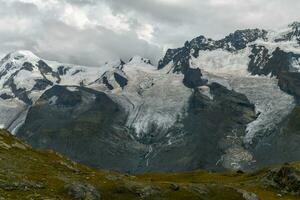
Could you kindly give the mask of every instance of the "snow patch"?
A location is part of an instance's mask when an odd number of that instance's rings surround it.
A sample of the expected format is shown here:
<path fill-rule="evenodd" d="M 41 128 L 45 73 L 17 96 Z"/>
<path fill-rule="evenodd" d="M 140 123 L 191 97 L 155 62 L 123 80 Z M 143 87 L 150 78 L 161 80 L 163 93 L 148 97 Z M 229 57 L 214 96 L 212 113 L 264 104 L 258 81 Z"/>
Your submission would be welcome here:
<path fill-rule="evenodd" d="M 212 51 L 200 51 L 199 53 L 199 57 L 196 58 L 192 57 L 191 62 L 191 66 L 195 68 L 199 68 L 209 73 L 217 75 L 220 74 L 220 75 L 224 75 L 228 74 L 229 75 L 233 74 L 237 76 L 245 76 L 249 74 L 248 70 L 247 69 L 248 63 L 250 62 L 249 53 L 250 55 L 250 50 L 251 49 L 247 48 L 244 50 L 239 51 L 236 53 L 232 53 L 222 49 L 220 49 Z"/>
<path fill-rule="evenodd" d="M 213 100 L 213 96 L 210 91 L 210 88 L 207 86 L 202 86 L 198 87 L 198 88 L 201 94 L 205 95 L 207 97 L 211 100 Z"/>
<path fill-rule="evenodd" d="M 55 105 L 57 100 L 58 100 L 58 97 L 56 96 L 52 96 L 48 101 L 49 104 L 51 105 Z"/>
<path fill-rule="evenodd" d="M 292 61 L 292 69 L 290 69 L 291 71 L 300 72 L 300 58 L 296 59 L 297 58 L 293 58 Z"/>
<path fill-rule="evenodd" d="M 75 87 L 68 86 L 67 88 L 66 86 L 66 89 L 72 92 L 74 92 L 79 91 L 77 87 L 73 86 Z"/>
<path fill-rule="evenodd" d="M 39 73 L 35 73 L 25 70 L 21 70 L 23 71 L 19 71 L 17 75 L 16 75 L 14 79 L 14 83 L 16 84 L 18 90 L 19 89 L 26 89 L 26 91 L 30 91 L 34 86 L 36 82 L 36 79 L 43 79 L 42 75 Z"/>

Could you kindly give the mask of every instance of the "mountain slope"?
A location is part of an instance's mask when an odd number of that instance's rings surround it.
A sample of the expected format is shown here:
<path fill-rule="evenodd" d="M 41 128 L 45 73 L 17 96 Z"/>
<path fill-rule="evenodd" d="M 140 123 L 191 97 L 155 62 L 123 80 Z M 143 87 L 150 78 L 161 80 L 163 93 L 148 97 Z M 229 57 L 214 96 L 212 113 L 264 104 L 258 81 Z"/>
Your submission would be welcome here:
<path fill-rule="evenodd" d="M 55 86 L 45 92 L 42 96 L 30 110 L 24 125 L 17 135 L 37 148 L 50 148 L 62 153 L 77 161 L 81 162 L 93 167 L 133 172 L 146 171 L 171 171 L 196 169 L 200 167 L 207 168 L 221 168 L 215 165 L 222 155 L 222 151 L 229 147 L 233 147 L 238 144 L 226 139 L 227 134 L 230 134 L 233 127 L 237 130 L 238 135 L 244 131 L 245 125 L 255 118 L 254 108 L 244 96 L 229 90 L 217 84 L 212 84 L 208 88 L 214 96 L 214 103 L 199 89 L 190 100 L 187 116 L 182 122 L 176 122 L 176 126 L 169 129 L 162 129 L 160 133 L 154 126 L 151 135 L 136 136 L 134 131 L 126 129 L 126 121 L 130 116 L 103 93 L 82 87 L 75 87 Z M 225 149 L 216 149 L 215 146 L 222 142 L 227 143 Z M 186 159 L 178 161 L 178 157 Z M 162 161 L 167 157 L 167 162 Z M 220 116 L 215 119 L 215 115 Z"/>
<path fill-rule="evenodd" d="M 127 116 L 123 109 L 111 100 L 106 94 L 90 89 L 82 87 L 61 86 L 57 85 L 45 92 L 32 108 L 30 109 L 24 125 L 19 129 L 18 137 L 26 140 L 33 146 L 37 148 L 48 148 L 64 154 L 76 161 L 101 169 L 112 169 L 120 171 L 125 171 L 131 169 L 135 169 L 139 162 L 139 156 L 147 151 L 145 146 L 139 143 L 133 139 L 124 125 L 126 121 Z M 131 146 L 131 148 L 126 147 Z"/>
<path fill-rule="evenodd" d="M 42 95 L 45 90 L 50 88 L 54 85 L 58 84 L 73 85 L 86 85 L 90 84 L 98 78 L 98 74 L 102 73 L 108 69 L 121 65 L 121 62 L 115 62 L 103 65 L 101 68 L 77 66 L 73 65 L 54 62 L 41 59 L 29 51 L 17 51 L 9 54 L 0 61 L 0 106 L 1 110 L 0 119 L 0 126 L 6 128 L 15 133 L 20 126 L 24 121 L 29 107 Z"/>
<path fill-rule="evenodd" d="M 128 62 L 119 61 L 105 64 L 97 68 L 67 65 L 41 59 L 28 52 L 17 52 L 10 54 L 2 60 L 0 68 L 4 74 L 0 79 L 5 84 L 0 88 L 1 100 L 0 108 L 7 117 L 0 118 L 4 128 L 11 130 L 34 146 L 41 148 L 52 148 L 90 166 L 133 172 L 194 170 L 200 168 L 212 170 L 237 169 L 250 170 L 276 162 L 294 161 L 300 159 L 298 153 L 300 149 L 297 145 L 289 145 L 288 142 L 298 141 L 297 129 L 290 129 L 289 123 L 297 117 L 299 88 L 297 79 L 299 75 L 299 23 L 293 23 L 284 29 L 276 31 L 268 31 L 256 29 L 239 30 L 220 40 L 214 40 L 201 36 L 187 42 L 180 49 L 169 49 L 157 68 L 147 59 L 135 56 Z M 99 95 L 107 100 L 98 102 L 93 95 Z M 268 159 L 263 159 L 273 152 L 275 157 Z M 88 144 L 86 153 L 82 148 L 83 144 Z M 66 99 L 67 103 L 60 104 L 60 98 Z M 126 159 L 130 161 L 128 166 L 122 164 Z M 109 108 L 117 107 L 119 112 Z"/>
<path fill-rule="evenodd" d="M 33 149 L 5 131 L 0 129 L 0 198 L 5 200 L 24 199 L 88 199 L 92 200 L 109 199 L 143 199 L 147 200 L 166 199 L 182 200 L 187 199 L 200 199 L 215 200 L 219 199 L 230 200 L 283 199 L 299 199 L 299 183 L 294 181 L 299 180 L 299 164 L 293 164 L 266 169 L 256 173 L 251 174 L 235 173 L 227 173 L 221 174 L 198 171 L 185 173 L 167 174 L 145 174 L 134 176 L 106 171 L 96 171 L 75 163 L 51 151 L 38 151 Z"/>
<path fill-rule="evenodd" d="M 284 161 L 299 160 L 299 147 L 290 144 L 297 143 L 298 139 L 297 129 L 291 130 L 288 124 L 295 123 L 293 119 L 297 113 L 299 87 L 297 78 L 299 77 L 299 58 L 300 54 L 299 39 L 299 23 L 293 23 L 286 28 L 276 31 L 269 31 L 254 29 L 249 29 L 236 32 L 223 39 L 216 41 L 201 36 L 185 43 L 184 47 L 168 50 L 165 57 L 159 62 L 159 69 L 170 68 L 177 73 L 183 73 L 186 77 L 186 72 L 190 69 L 197 69 L 201 71 L 202 79 L 206 79 L 209 83 L 216 82 L 228 88 L 244 94 L 255 107 L 257 118 L 248 124 L 243 137 L 243 146 L 254 156 L 249 166 L 263 166 L 269 163 L 276 163 Z M 272 154 L 272 158 L 266 158 L 268 154 Z M 226 38 L 233 38 L 231 41 Z"/>

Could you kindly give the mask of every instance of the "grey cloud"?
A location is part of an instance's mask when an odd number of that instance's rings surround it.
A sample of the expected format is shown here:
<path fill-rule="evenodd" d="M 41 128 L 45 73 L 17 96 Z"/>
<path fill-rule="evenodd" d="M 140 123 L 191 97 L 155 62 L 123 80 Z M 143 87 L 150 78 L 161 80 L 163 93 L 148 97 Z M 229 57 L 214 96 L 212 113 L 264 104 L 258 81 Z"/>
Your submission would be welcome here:
<path fill-rule="evenodd" d="M 224 4 L 217 5 L 208 0 L 193 0 L 181 1 L 186 3 L 175 5 L 171 5 L 159 3 L 159 1 L 147 0 L 142 1 L 128 0 L 103 0 L 111 5 L 115 12 L 121 12 L 125 13 L 131 11 L 137 12 L 135 18 L 140 16 L 158 25 L 160 38 L 158 40 L 164 43 L 164 40 L 172 43 L 174 40 L 182 42 L 195 36 L 203 34 L 210 37 L 219 38 L 237 29 L 250 28 L 263 28 L 270 29 L 279 27 L 300 19 L 298 12 L 300 8 L 300 3 L 296 0 L 259 0 L 237 1 L 232 1 L 232 3 L 225 3 L 230 1 L 223 0 Z M 174 35 L 172 33 L 178 33 L 171 40 L 170 35 Z"/>
<path fill-rule="evenodd" d="M 161 55 L 160 49 L 155 46 L 147 44 L 147 42 L 137 39 L 135 33 L 131 32 L 126 34 L 126 37 L 109 30 L 102 27 L 98 27 L 95 29 L 91 29 L 79 30 L 73 27 L 64 25 L 66 24 L 55 22 L 48 22 L 46 27 L 47 35 L 43 35 L 38 41 L 36 45 L 39 51 L 38 54 L 42 54 L 51 59 L 58 59 L 65 62 L 82 64 L 83 65 L 98 65 L 110 60 L 120 59 L 128 60 L 134 55 L 138 54 L 145 57 L 149 57 L 150 59 L 154 60 Z M 62 31 L 64 34 L 60 35 Z M 49 49 L 53 49 L 50 52 Z"/>
<path fill-rule="evenodd" d="M 120 59 L 127 60 L 135 55 L 139 55 L 150 58 L 155 61 L 162 53 L 160 48 L 154 45 L 149 44 L 145 41 L 138 39 L 136 33 L 132 31 L 124 33 L 118 33 L 100 26 L 96 27 L 88 28 L 82 30 L 64 23 L 58 20 L 55 15 L 52 16 L 47 13 L 41 13 L 34 4 L 26 3 L 17 2 L 10 4 L 2 4 L 6 6 L 0 9 L 1 18 L 15 18 L 20 21 L 29 19 L 30 23 L 27 27 L 22 27 L 27 31 L 23 32 L 18 30 L 17 24 L 7 24 L 8 27 L 15 27 L 16 29 L 13 33 L 6 30 L 0 30 L 0 43 L 1 41 L 0 54 L 2 55 L 15 50 L 22 49 L 30 50 L 38 55 L 47 59 L 57 60 L 70 63 L 95 66 L 110 60 Z"/>
<path fill-rule="evenodd" d="M 28 49 L 43 57 L 64 62 L 87 65 L 98 65 L 106 61 L 119 58 L 127 60 L 134 55 L 139 55 L 150 58 L 155 62 L 163 55 L 163 48 L 181 46 L 185 41 L 200 35 L 216 38 L 220 38 L 237 29 L 250 28 L 263 28 L 270 29 L 282 26 L 299 19 L 300 2 L 296 0 L 250 0 L 246 1 L 232 0 L 185 0 L 173 2 L 169 0 L 62 0 L 57 7 L 49 10 L 42 10 L 33 3 L 25 3 L 20 0 L 8 1 L 1 0 L 0 15 L 5 28 L 0 28 L 0 54 L 19 49 Z M 104 25 L 87 26 L 82 29 L 60 20 L 63 4 L 69 4 L 88 12 L 87 16 L 91 21 L 103 18 L 100 8 L 104 6 L 110 9 L 113 16 L 125 16 L 129 30 L 115 31 Z M 137 31 L 146 24 L 153 26 L 152 40 L 147 42 L 139 38 Z"/>

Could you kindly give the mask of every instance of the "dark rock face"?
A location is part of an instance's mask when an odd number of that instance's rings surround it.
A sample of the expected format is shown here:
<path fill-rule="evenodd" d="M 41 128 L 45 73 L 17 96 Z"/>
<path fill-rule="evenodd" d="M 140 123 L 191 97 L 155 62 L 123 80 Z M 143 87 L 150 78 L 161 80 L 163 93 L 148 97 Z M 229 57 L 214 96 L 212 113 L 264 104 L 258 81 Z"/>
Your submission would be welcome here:
<path fill-rule="evenodd" d="M 300 58 L 300 55 L 289 52 L 282 51 L 279 47 L 270 55 L 268 51 L 265 47 L 261 46 L 258 46 L 254 45 L 252 50 L 252 54 L 250 56 L 251 61 L 250 62 L 248 68 L 252 75 L 268 75 L 270 74 L 277 77 L 280 76 L 280 73 L 285 72 L 294 71 L 292 64 L 293 60 L 298 59 Z"/>
<path fill-rule="evenodd" d="M 39 60 L 38 63 L 37 67 L 38 67 L 41 72 L 45 74 L 50 73 L 52 73 L 52 68 L 46 64 L 43 60 Z"/>
<path fill-rule="evenodd" d="M 178 132 L 185 135 L 181 139 L 168 146 L 161 147 L 153 145 L 154 152 L 149 155 L 149 162 L 148 171 L 175 171 L 194 170 L 200 168 L 218 170 L 223 169 L 222 166 L 216 165 L 226 149 L 232 145 L 238 144 L 227 140 L 227 135 L 232 135 L 232 131 L 235 130 L 238 136 L 244 135 L 246 124 L 255 119 L 254 107 L 247 99 L 244 95 L 229 90 L 218 84 L 214 83 L 209 86 L 214 99 L 212 100 L 205 96 L 198 90 L 195 91 L 193 96 L 190 101 L 190 106 L 187 117 L 183 121 L 180 129 L 180 126 L 170 130 L 170 133 Z"/>
<path fill-rule="evenodd" d="M 107 72 L 102 75 L 100 79 L 96 80 L 96 82 L 98 82 L 102 83 L 110 90 L 112 90 L 118 87 L 120 87 L 123 89 L 128 84 L 128 80 L 126 76 L 123 71 L 119 69 L 115 69 L 115 70 L 111 72 Z"/>
<path fill-rule="evenodd" d="M 281 72 L 279 75 L 279 80 L 278 84 L 281 89 L 286 92 L 294 96 L 299 102 L 300 98 L 300 73 L 292 72 Z"/>
<path fill-rule="evenodd" d="M 76 71 L 72 73 L 72 77 L 73 76 L 83 71 L 81 70 L 76 70 Z"/>
<path fill-rule="evenodd" d="M 114 73 L 114 77 L 116 81 L 119 85 L 122 89 L 123 88 L 127 85 L 128 81 L 125 77 L 122 76 L 118 73 Z"/>
<path fill-rule="evenodd" d="M 25 62 L 23 65 L 23 67 L 24 69 L 29 71 L 33 71 L 34 66 L 30 63 L 29 62 Z"/>
<path fill-rule="evenodd" d="M 270 53 L 269 55 L 269 51 L 266 47 L 262 46 L 253 45 L 252 48 L 251 55 L 249 56 L 250 60 L 248 67 L 248 71 L 253 75 L 259 74 L 259 75 L 263 74 L 266 75 L 271 72 L 268 71 L 266 71 L 264 72 L 263 70 L 268 63 L 271 57 Z"/>
<path fill-rule="evenodd" d="M 124 125 L 127 117 L 124 111 L 107 96 L 103 93 L 86 88 L 76 87 L 71 91 L 66 87 L 62 86 L 55 86 L 46 91 L 42 96 L 30 110 L 24 125 L 19 131 L 17 135 L 25 140 L 37 148 L 53 149 L 71 158 L 76 161 L 98 168 L 125 171 L 135 168 L 138 164 L 140 155 L 144 153 L 144 146 L 133 140 Z"/>
<path fill-rule="evenodd" d="M 184 47 L 176 49 L 168 49 L 165 56 L 162 60 L 159 61 L 158 69 L 162 69 L 164 67 L 172 61 L 173 61 L 174 68 L 173 69 L 173 73 L 178 73 L 180 72 L 184 74 L 187 68 L 189 68 L 190 50 L 191 50 L 190 43 L 187 41 L 184 46 Z"/>
<path fill-rule="evenodd" d="M 49 100 L 50 105 L 54 105 L 58 107 L 59 108 L 71 108 L 80 104 L 81 103 L 83 103 L 83 99 L 80 93 L 70 91 L 64 87 L 56 86 L 55 86 L 41 97 L 44 98 L 42 99 Z M 53 100 L 50 99 L 52 98 Z"/>
<path fill-rule="evenodd" d="M 267 34 L 267 31 L 258 29 L 247 29 L 245 30 L 240 30 L 236 31 L 223 39 L 224 40 L 218 41 L 223 45 L 221 46 L 226 46 L 227 51 L 228 50 L 240 50 L 246 48 L 246 45 L 260 38 L 265 39 Z M 227 47 L 228 44 L 232 44 L 228 46 Z"/>
<path fill-rule="evenodd" d="M 227 36 L 223 39 L 217 41 L 207 38 L 200 36 L 192 40 L 185 43 L 184 47 L 176 49 L 168 49 L 164 58 L 159 61 L 158 70 L 163 68 L 173 60 L 174 68 L 173 72 L 180 72 L 180 71 L 184 74 L 186 69 L 189 68 L 189 64 L 190 54 L 197 58 L 199 55 L 199 51 L 204 50 L 209 50 L 224 49 L 230 51 L 230 52 L 240 50 L 246 48 L 247 44 L 256 40 L 260 38 L 265 39 L 267 33 L 265 30 L 253 29 L 248 29 L 244 30 L 239 30 Z"/>
<path fill-rule="evenodd" d="M 71 69 L 69 67 L 59 66 L 57 72 L 58 70 L 58 74 L 61 75 L 59 76 L 66 75 L 66 73 Z"/>
<path fill-rule="evenodd" d="M 188 68 L 186 71 L 183 81 L 183 83 L 186 87 L 193 88 L 204 85 L 208 82 L 207 81 L 202 79 L 202 74 L 200 69 L 199 68 L 195 69 Z"/>
<path fill-rule="evenodd" d="M 4 99 L 4 100 L 13 98 L 14 97 L 5 93 L 3 94 L 2 95 L 1 93 L 0 98 Z"/>
<path fill-rule="evenodd" d="M 39 90 L 44 90 L 48 87 L 53 85 L 54 84 L 50 81 L 45 79 L 36 79 L 35 82 L 36 82 L 32 89 L 32 91 L 36 90 L 41 91 Z"/>
<path fill-rule="evenodd" d="M 256 165 L 257 168 L 263 167 L 267 165 L 272 165 L 280 163 L 289 162 L 293 162 L 300 159 L 300 149 L 299 145 L 300 141 L 300 109 L 297 105 L 292 112 L 281 122 L 275 130 L 273 130 L 272 134 L 267 137 L 261 138 L 260 142 L 252 150 L 257 162 Z M 265 156 L 267 155 L 273 155 L 271 156 Z"/>
<path fill-rule="evenodd" d="M 43 60 L 39 60 L 37 66 L 41 73 L 44 77 L 46 79 L 48 79 L 44 76 L 47 74 L 50 74 L 58 80 L 55 82 L 59 83 L 61 80 L 61 79 L 58 73 L 53 71 L 51 67 L 47 65 L 48 64 L 43 61 Z"/>
<path fill-rule="evenodd" d="M 113 90 L 114 88 L 109 82 L 107 78 L 107 77 L 104 76 L 102 79 L 103 85 L 104 83 L 109 90 Z"/>

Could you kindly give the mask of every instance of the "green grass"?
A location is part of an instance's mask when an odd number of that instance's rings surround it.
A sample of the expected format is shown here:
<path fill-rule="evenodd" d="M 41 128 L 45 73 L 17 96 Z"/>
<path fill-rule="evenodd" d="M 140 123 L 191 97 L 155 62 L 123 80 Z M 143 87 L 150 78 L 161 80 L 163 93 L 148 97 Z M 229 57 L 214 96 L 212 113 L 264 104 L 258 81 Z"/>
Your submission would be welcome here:
<path fill-rule="evenodd" d="M 261 180 L 265 176 L 269 169 L 262 170 L 253 174 L 229 173 L 211 173 L 204 171 L 200 171 L 176 173 L 153 173 L 143 174 L 135 176 L 106 171 L 102 171 L 94 170 L 82 165 L 73 162 L 51 151 L 37 151 L 28 146 L 5 131 L 1 130 L 0 135 L 0 199 L 14 200 L 39 199 L 43 200 L 50 199 L 72 199 L 66 192 L 64 187 L 71 183 L 87 183 L 95 187 L 101 195 L 101 199 L 114 200 L 128 200 L 137 199 L 156 200 L 154 199 L 189 200 L 197 199 L 204 200 L 239 200 L 243 199 L 242 194 L 237 190 L 245 190 L 257 194 L 261 200 L 273 200 L 277 199 L 286 200 L 295 200 L 300 198 L 299 196 L 294 196 L 284 193 L 282 197 L 277 196 L 281 191 L 264 184 Z M 292 166 L 300 169 L 300 164 L 294 163 Z M 178 185 L 178 190 L 172 189 L 172 184 Z M 10 188 L 6 186 L 14 186 Z"/>

